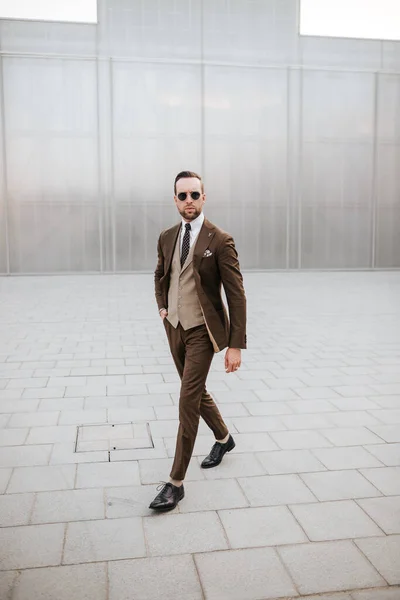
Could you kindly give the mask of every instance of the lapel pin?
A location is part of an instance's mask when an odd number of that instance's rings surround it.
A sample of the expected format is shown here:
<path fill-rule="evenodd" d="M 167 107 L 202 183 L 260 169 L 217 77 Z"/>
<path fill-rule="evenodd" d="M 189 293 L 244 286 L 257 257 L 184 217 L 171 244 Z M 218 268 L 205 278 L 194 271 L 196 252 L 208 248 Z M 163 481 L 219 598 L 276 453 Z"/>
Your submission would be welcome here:
<path fill-rule="evenodd" d="M 211 237 L 212 235 L 211 231 L 208 235 L 208 237 Z"/>

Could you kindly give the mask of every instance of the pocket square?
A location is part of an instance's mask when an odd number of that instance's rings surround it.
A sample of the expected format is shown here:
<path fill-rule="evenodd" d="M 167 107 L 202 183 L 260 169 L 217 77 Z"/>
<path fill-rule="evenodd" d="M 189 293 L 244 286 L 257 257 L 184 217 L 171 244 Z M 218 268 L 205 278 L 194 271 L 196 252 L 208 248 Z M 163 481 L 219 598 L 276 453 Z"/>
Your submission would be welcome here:
<path fill-rule="evenodd" d="M 208 249 L 206 250 L 205 251 L 203 255 L 204 257 L 208 257 L 212 256 L 212 251 L 211 253 Z"/>

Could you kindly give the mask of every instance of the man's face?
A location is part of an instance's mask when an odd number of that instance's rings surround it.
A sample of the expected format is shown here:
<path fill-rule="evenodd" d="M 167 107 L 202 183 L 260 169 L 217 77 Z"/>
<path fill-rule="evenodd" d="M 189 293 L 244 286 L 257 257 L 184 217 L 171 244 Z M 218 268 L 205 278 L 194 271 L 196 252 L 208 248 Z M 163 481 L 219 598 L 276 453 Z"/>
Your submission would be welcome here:
<path fill-rule="evenodd" d="M 176 185 L 176 193 L 174 197 L 174 200 L 179 212 L 184 220 L 187 222 L 193 221 L 195 219 L 201 214 L 206 197 L 202 192 L 200 179 L 195 178 L 181 178 Z M 191 193 L 196 197 L 192 198 Z"/>

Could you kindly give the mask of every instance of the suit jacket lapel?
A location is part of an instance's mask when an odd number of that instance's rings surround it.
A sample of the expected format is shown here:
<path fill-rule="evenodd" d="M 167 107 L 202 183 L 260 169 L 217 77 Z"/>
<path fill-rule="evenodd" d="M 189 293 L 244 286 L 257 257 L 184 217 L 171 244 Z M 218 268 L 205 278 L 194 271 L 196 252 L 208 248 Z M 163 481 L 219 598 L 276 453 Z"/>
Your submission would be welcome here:
<path fill-rule="evenodd" d="M 171 266 L 171 263 L 175 248 L 177 239 L 181 229 L 181 223 L 179 223 L 168 232 L 168 239 L 164 241 L 167 243 L 167 250 L 165 260 L 165 270 L 164 274 L 166 275 L 169 271 Z"/>
<path fill-rule="evenodd" d="M 199 265 L 199 264 L 203 257 L 205 251 L 208 247 L 215 233 L 215 226 L 210 223 L 207 219 L 205 219 L 196 242 L 194 253 L 194 265 L 197 270 Z"/>

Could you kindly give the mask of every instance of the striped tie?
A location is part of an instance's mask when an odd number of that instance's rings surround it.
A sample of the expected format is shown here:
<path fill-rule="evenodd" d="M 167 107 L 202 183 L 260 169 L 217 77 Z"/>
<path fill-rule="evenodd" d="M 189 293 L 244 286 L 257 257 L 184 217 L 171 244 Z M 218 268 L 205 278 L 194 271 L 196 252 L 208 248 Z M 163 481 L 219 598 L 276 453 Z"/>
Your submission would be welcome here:
<path fill-rule="evenodd" d="M 181 255 L 181 267 L 183 267 L 189 253 L 190 247 L 190 236 L 191 224 L 186 222 L 185 227 L 185 231 L 183 239 Z"/>

